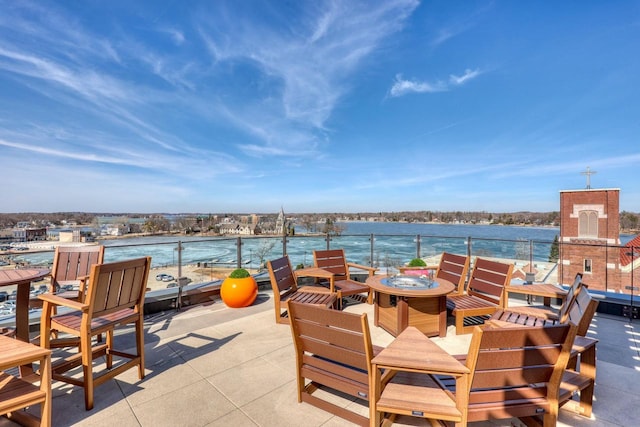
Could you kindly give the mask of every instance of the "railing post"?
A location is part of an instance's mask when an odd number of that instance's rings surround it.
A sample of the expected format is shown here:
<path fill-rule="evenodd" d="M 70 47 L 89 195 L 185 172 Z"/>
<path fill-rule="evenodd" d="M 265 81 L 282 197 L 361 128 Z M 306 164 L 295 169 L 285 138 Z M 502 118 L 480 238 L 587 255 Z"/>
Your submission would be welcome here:
<path fill-rule="evenodd" d="M 286 256 L 287 254 L 287 235 L 283 233 L 282 240 L 283 252 L 283 256 Z"/>
<path fill-rule="evenodd" d="M 329 232 L 327 232 L 326 235 L 325 239 L 326 241 L 326 250 L 330 250 L 330 245 L 331 237 Z"/>
<path fill-rule="evenodd" d="M 421 237 L 419 233 L 416 237 L 416 258 L 420 258 L 421 252 Z"/>
<path fill-rule="evenodd" d="M 472 239 L 471 236 L 468 236 L 467 239 L 467 256 L 469 259 L 471 264 L 472 243 Z M 467 276 L 466 283 L 467 281 L 467 284 L 470 279 L 472 268 L 469 268 L 467 271 Z"/>
<path fill-rule="evenodd" d="M 238 236 L 237 239 L 236 243 L 237 249 L 237 268 L 241 268 L 242 266 L 242 261 L 241 256 L 242 258 L 242 252 L 241 248 L 242 244 L 242 241 L 240 236 Z"/>
<path fill-rule="evenodd" d="M 370 244 L 370 267 L 374 267 L 374 247 L 375 237 L 373 233 L 371 233 L 369 238 Z"/>
<path fill-rule="evenodd" d="M 182 242 L 180 241 L 178 241 L 177 251 L 178 253 L 178 277 L 182 277 L 182 248 L 183 250 Z"/>
<path fill-rule="evenodd" d="M 529 272 L 533 272 L 533 241 L 531 240 L 529 240 Z"/>

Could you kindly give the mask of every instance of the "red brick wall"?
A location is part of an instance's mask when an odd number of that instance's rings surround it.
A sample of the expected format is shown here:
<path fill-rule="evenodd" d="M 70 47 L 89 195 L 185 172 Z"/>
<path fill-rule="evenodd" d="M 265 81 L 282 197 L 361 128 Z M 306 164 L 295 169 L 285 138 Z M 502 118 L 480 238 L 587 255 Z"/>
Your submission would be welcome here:
<path fill-rule="evenodd" d="M 584 279 L 591 289 L 602 290 L 617 291 L 622 287 L 622 283 L 625 279 L 619 269 L 619 247 L 607 248 L 606 245 L 619 245 L 619 189 L 606 189 L 594 190 L 564 191 L 560 193 L 560 214 L 561 218 L 560 235 L 561 244 L 560 249 L 559 282 L 565 284 L 571 284 L 576 273 L 584 271 L 584 259 L 591 259 L 593 272 L 585 274 Z M 583 239 L 578 237 L 578 218 L 571 216 L 575 204 L 596 205 L 603 205 L 604 215 L 598 217 L 598 238 Z"/>

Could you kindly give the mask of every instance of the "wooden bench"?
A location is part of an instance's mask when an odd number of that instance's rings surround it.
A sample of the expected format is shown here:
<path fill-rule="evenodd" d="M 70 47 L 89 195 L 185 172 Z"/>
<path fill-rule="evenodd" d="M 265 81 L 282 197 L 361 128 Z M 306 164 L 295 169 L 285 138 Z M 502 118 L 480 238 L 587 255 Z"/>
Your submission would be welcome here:
<path fill-rule="evenodd" d="M 323 399 L 313 394 L 319 387 L 327 387 L 365 401 L 369 401 L 369 379 L 371 367 L 371 359 L 383 349 L 372 345 L 368 323 L 366 314 L 356 314 L 324 309 L 311 305 L 287 302 L 291 328 L 296 356 L 296 370 L 298 402 L 305 402 L 336 415 L 353 423 L 363 426 L 369 426 L 369 418 L 347 408 Z"/>
<path fill-rule="evenodd" d="M 34 345 L 0 335 L 0 415 L 5 415 L 10 419 L 22 425 L 34 426 L 36 425 L 51 426 L 51 351 Z M 38 370 L 40 375 L 32 374 L 27 377 L 19 378 L 3 371 L 34 362 L 39 362 Z M 40 416 L 37 417 L 21 409 L 35 405 L 40 405 Z M 39 385 L 34 384 L 39 381 Z"/>
<path fill-rule="evenodd" d="M 513 265 L 493 261 L 477 257 L 464 295 L 451 295 L 447 297 L 447 308 L 455 316 L 456 334 L 470 333 L 474 326 L 481 324 L 496 311 L 504 306 L 504 289 L 511 279 Z"/>

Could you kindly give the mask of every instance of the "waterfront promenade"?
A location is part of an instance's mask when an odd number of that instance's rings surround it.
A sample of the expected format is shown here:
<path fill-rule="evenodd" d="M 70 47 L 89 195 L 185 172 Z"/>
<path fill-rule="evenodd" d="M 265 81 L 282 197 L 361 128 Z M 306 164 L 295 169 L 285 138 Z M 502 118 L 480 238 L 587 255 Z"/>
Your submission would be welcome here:
<path fill-rule="evenodd" d="M 273 320 L 273 303 L 270 290 L 262 289 L 255 305 L 242 309 L 230 309 L 218 300 L 210 305 L 195 306 L 180 312 L 157 313 L 146 318 L 145 326 L 146 360 L 146 378 L 139 382 L 135 370 L 130 370 L 96 389 L 96 405 L 92 411 L 85 411 L 81 389 L 54 381 L 53 426 L 195 426 L 334 427 L 351 425 L 328 413 L 306 404 L 298 404 L 296 397 L 293 347 L 288 326 L 275 324 Z M 640 415 L 640 333 L 639 322 L 630 323 L 627 319 L 597 313 L 588 336 L 598 337 L 598 370 L 592 419 L 577 416 L 565 408 L 560 411 L 559 426 L 635 426 Z M 457 336 L 450 318 L 447 338 L 433 338 L 437 343 L 451 353 L 466 353 L 470 336 Z M 373 324 L 372 305 L 357 304 L 347 307 L 346 312 L 368 312 L 374 344 L 385 346 L 394 338 Z M 479 426 L 522 426 L 515 419 L 473 424 Z M 337 401 L 366 413 L 367 407 L 362 403 L 336 397 Z M 410 418 L 400 420 L 395 425 L 426 425 L 422 420 Z M 118 340 L 130 340 L 132 334 L 117 336 Z M 9 421 L 0 421 L 0 427 L 13 426 Z"/>

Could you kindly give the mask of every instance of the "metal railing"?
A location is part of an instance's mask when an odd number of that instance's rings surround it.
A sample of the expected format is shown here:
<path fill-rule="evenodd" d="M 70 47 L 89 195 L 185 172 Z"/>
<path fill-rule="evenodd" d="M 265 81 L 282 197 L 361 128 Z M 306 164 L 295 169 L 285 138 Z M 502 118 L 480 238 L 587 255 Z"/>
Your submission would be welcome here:
<path fill-rule="evenodd" d="M 565 284 L 571 283 L 576 271 L 584 272 L 590 290 L 599 291 L 622 300 L 628 300 L 633 309 L 634 295 L 640 284 L 635 267 L 639 265 L 640 247 L 586 243 L 517 240 L 427 235 L 360 234 L 344 235 L 249 236 L 171 239 L 160 242 L 131 244 L 121 240 L 105 241 L 105 261 L 109 262 L 146 255 L 152 256 L 154 267 L 167 266 L 178 266 L 178 276 L 182 276 L 182 266 L 197 264 L 204 268 L 225 267 L 244 267 L 258 271 L 263 270 L 267 260 L 288 254 L 294 267 L 313 265 L 313 251 L 317 249 L 344 248 L 349 261 L 390 270 L 404 264 L 415 257 L 436 259 L 444 251 L 476 257 L 496 258 L 514 262 L 516 271 L 535 272 L 536 280 Z M 52 251 L 42 251 L 40 263 L 52 263 Z M 15 257 L 26 258 L 33 257 L 33 253 L 19 253 Z M 559 263 L 553 259 L 566 259 Z"/>

